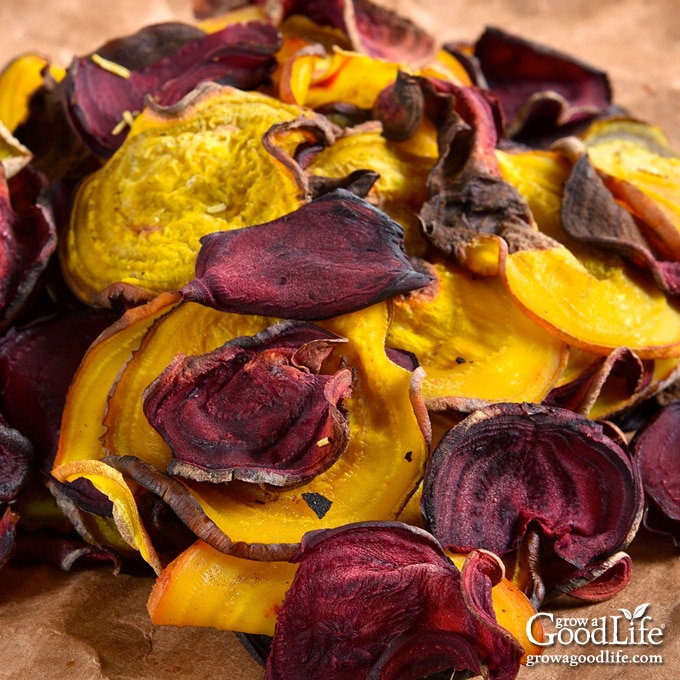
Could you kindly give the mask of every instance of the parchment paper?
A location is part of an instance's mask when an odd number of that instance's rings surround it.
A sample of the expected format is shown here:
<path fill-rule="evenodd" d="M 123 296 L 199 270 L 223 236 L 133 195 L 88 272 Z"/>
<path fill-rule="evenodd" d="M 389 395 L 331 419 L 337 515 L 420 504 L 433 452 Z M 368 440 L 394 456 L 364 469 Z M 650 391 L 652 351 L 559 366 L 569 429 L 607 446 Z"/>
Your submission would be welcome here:
<path fill-rule="evenodd" d="M 114 574 L 106 568 L 63 573 L 48 565 L 27 566 L 11 563 L 0 571 L 0 678 L 49 678 L 75 680 L 192 680 L 222 678 L 229 680 L 261 680 L 263 671 L 248 655 L 232 633 L 198 628 L 153 627 L 146 612 L 146 601 L 152 585 L 152 579 Z M 644 119 L 662 126 L 680 151 L 680 15 L 677 0 L 484 0 L 428 2 L 424 0 L 396 0 L 387 3 L 445 39 L 475 39 L 486 25 L 495 25 L 566 51 L 607 71 L 612 79 L 615 101 Z M 634 568 L 632 582 L 617 598 L 595 605 L 576 607 L 562 603 L 554 612 L 556 617 L 614 617 L 648 602 L 647 613 L 664 633 L 661 645 L 626 649 L 631 653 L 655 653 L 663 656 L 663 665 L 582 664 L 574 667 L 553 663 L 521 669 L 520 680 L 618 680 L 637 677 L 652 680 L 674 680 L 680 677 L 680 554 L 668 541 L 642 533 L 631 548 Z M 191 20 L 190 0 L 108 0 L 104 3 L 81 0 L 25 0 L 18 2 L 0 0 L 0 64 L 24 51 L 37 51 L 66 67 L 73 54 L 90 52 L 106 39 L 129 33 L 145 24 L 175 18 Z M 601 649 L 593 646 L 554 646 L 552 653 L 580 655 L 596 654 Z"/>

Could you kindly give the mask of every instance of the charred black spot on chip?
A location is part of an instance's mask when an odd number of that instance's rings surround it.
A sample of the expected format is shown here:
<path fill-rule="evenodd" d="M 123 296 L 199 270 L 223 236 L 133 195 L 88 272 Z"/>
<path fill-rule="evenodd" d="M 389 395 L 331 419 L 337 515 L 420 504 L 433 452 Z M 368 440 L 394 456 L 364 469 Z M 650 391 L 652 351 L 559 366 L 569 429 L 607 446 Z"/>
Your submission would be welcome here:
<path fill-rule="evenodd" d="M 333 502 L 321 494 L 317 493 L 303 493 L 302 496 L 303 499 L 309 507 L 316 515 L 320 520 L 324 517 L 330 509 Z"/>
<path fill-rule="evenodd" d="M 405 454 L 404 458 L 409 462 L 413 461 L 412 460 L 412 451 L 409 451 Z"/>

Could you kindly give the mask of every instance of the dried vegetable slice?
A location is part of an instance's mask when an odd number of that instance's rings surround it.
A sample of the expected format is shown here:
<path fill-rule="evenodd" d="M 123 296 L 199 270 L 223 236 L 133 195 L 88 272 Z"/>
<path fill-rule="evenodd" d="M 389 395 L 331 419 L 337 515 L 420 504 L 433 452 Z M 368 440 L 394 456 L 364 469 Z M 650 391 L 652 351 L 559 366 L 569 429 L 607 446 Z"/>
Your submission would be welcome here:
<path fill-rule="evenodd" d="M 32 159 L 32 155 L 29 149 L 11 134 L 0 118 L 0 168 L 4 173 L 5 178 L 9 179 L 22 170 Z"/>
<path fill-rule="evenodd" d="M 618 201 L 635 215 L 639 227 L 659 259 L 680 262 L 680 159 L 671 146 L 664 132 L 656 126 L 629 119 L 613 119 L 593 123 L 582 137 L 590 161 L 601 174 L 605 183 Z"/>
<path fill-rule="evenodd" d="M 34 92 L 40 88 L 44 81 L 43 70 L 48 69 L 52 77 L 60 81 L 64 75 L 63 69 L 51 63 L 45 56 L 30 52 L 19 55 L 6 64 L 0 72 L 0 120 L 9 133 L 13 133 L 28 117 L 30 112 L 29 101 Z"/>
<path fill-rule="evenodd" d="M 59 308 L 21 326 L 13 325 L 0 339 L 0 410 L 15 429 L 28 433 L 36 452 L 36 466 L 46 472 L 50 469 L 57 447 L 62 414 L 67 390 L 80 361 L 91 342 L 117 319 L 118 314 L 110 310 L 96 310 L 79 306 L 72 308 Z M 40 374 L 40 381 L 34 378 Z"/>
<path fill-rule="evenodd" d="M 529 551 L 532 573 L 537 572 L 544 583 L 553 584 L 555 571 L 562 575 L 562 563 L 585 578 L 600 563 L 626 547 L 635 535 L 642 515 L 643 499 L 639 476 L 622 439 L 610 437 L 601 426 L 568 410 L 525 404 L 498 404 L 476 411 L 447 433 L 434 451 L 424 479 L 422 506 L 427 525 L 445 548 L 458 552 L 482 547 L 514 562 L 518 552 Z M 531 597 L 539 605 L 543 595 L 540 584 Z M 518 559 L 519 574 L 525 573 L 524 560 Z"/>
<path fill-rule="evenodd" d="M 456 263 L 473 269 L 475 265 L 475 244 L 480 238 L 513 237 L 516 232 L 528 239 L 536 230 L 529 208 L 516 189 L 502 177 L 495 150 L 502 131 L 502 119 L 495 100 L 483 89 L 472 87 L 460 87 L 438 81 L 429 81 L 423 85 L 427 88 L 429 98 L 439 98 L 450 111 L 445 117 L 439 131 L 439 157 L 428 178 L 429 197 L 418 214 L 423 223 L 423 235 L 433 247 Z"/>
<path fill-rule="evenodd" d="M 15 543 L 18 515 L 12 511 L 11 507 L 7 505 L 4 509 L 0 522 L 0 567 L 4 566 L 13 556 L 15 549 Z"/>
<path fill-rule="evenodd" d="M 282 322 L 251 338 L 236 339 L 207 354 L 187 356 L 179 354 L 144 391 L 143 408 L 149 422 L 163 437 L 173 451 L 173 459 L 168 468 L 170 475 L 219 484 L 234 479 L 278 486 L 294 486 L 308 481 L 331 466 L 348 446 L 349 430 L 341 402 L 351 394 L 352 373 L 347 368 L 328 375 L 320 374 L 321 365 L 341 339 L 310 325 Z"/>
<path fill-rule="evenodd" d="M 281 19 L 294 15 L 301 15 L 321 26 L 328 26 L 342 32 L 348 38 L 352 48 L 368 55 L 393 61 L 407 63 L 413 68 L 430 61 L 438 48 L 437 43 L 432 35 L 407 18 L 389 9 L 367 0 L 278 0 L 271 4 L 270 12 Z"/>
<path fill-rule="evenodd" d="M 239 337 L 256 335 L 276 320 L 262 317 L 225 313 L 194 303 L 183 302 L 166 315 L 154 321 L 152 326 L 140 329 L 141 339 L 134 353 L 118 358 L 117 373 L 102 383 L 106 392 L 105 403 L 98 406 L 105 430 L 101 435 L 101 449 L 98 455 L 119 453 L 124 454 L 131 453 L 164 470 L 171 458 L 171 452 L 159 433 L 150 425 L 143 411 L 142 395 L 145 390 L 171 362 L 179 351 L 189 354 L 202 354 L 216 349 L 226 341 Z M 69 419 L 78 419 L 78 410 L 68 410 Z"/>
<path fill-rule="evenodd" d="M 611 85 L 606 73 L 569 55 L 494 27 L 487 27 L 474 45 L 474 55 L 488 87 L 500 100 L 508 126 L 508 136 L 535 143 L 537 139 L 543 143 L 545 138 L 564 136 L 564 130 L 578 122 L 589 121 L 608 109 L 612 101 Z"/>
<path fill-rule="evenodd" d="M 342 358 L 337 357 L 323 370 L 351 367 L 354 373 L 352 396 L 345 400 L 350 428 L 348 448 L 333 466 L 307 483 L 290 490 L 282 490 L 274 494 L 254 484 L 235 482 L 225 485 L 185 481 L 186 485 L 207 516 L 234 543 L 295 544 L 307 530 L 368 518 L 393 519 L 414 491 L 422 476 L 428 449 L 426 436 L 421 428 L 427 428 L 419 402 L 417 376 L 393 363 L 384 350 L 389 317 L 387 305 L 383 303 L 358 312 L 324 321 L 321 325 L 327 330 L 348 340 L 342 347 Z M 159 345 L 153 342 L 141 347 L 122 373 L 123 378 L 143 367 L 150 379 L 116 382 L 116 375 L 126 363 L 130 340 L 121 332 L 121 348 L 115 348 L 116 334 L 110 335 L 111 351 L 107 359 L 107 348 L 98 343 L 94 345 L 76 379 L 74 390 L 91 383 L 88 372 L 99 386 L 97 399 L 83 393 L 72 394 L 67 405 L 58 465 L 89 458 L 100 460 L 105 452 L 98 438 L 103 434 L 106 395 L 113 385 L 114 399 L 122 383 L 128 388 L 120 394 L 123 408 L 108 410 L 108 446 L 116 444 L 116 433 L 128 428 L 121 449 L 109 448 L 112 455 L 138 455 L 164 470 L 171 457 L 168 447 L 159 436 L 147 436 L 151 426 L 140 416 L 134 421 L 114 420 L 123 413 L 139 411 L 144 389 L 167 365 L 149 349 Z M 195 343 L 200 339 L 193 331 L 192 315 L 214 318 L 215 311 L 193 303 L 182 303 L 175 312 L 183 314 L 182 323 L 188 334 L 173 335 L 171 323 L 168 336 L 157 331 L 176 314 L 172 311 L 151 331 L 161 343 L 171 343 L 174 352 L 186 350 L 186 338 Z M 92 423 L 91 433 L 74 442 L 74 437 L 86 431 L 80 423 L 80 411 L 68 407 L 89 398 L 88 411 L 100 423 Z M 155 318 L 140 315 L 139 329 L 130 328 L 136 350 Z M 262 323 L 261 317 L 221 314 L 248 322 Z M 130 392 L 130 384 L 139 385 L 140 392 Z M 146 446 L 134 445 L 139 436 Z"/>
<path fill-rule="evenodd" d="M 631 449 L 639 467 L 643 485 L 650 505 L 645 514 L 645 523 L 650 529 L 670 534 L 676 543 L 680 543 L 680 466 L 678 460 L 678 415 L 680 411 L 680 401 L 673 400 L 645 423 L 636 433 L 631 442 Z"/>
<path fill-rule="evenodd" d="M 80 460 L 99 460 L 103 456 L 100 439 L 105 432 L 103 421 L 109 391 L 120 369 L 139 346 L 146 332 L 156 320 L 169 312 L 179 301 L 179 295 L 167 293 L 147 304 L 130 310 L 100 335 L 84 357 L 74 377 L 66 398 L 58 447 L 54 463 L 55 467 L 65 463 Z"/>
<path fill-rule="evenodd" d="M 274 221 L 237 230 L 210 234 L 203 237 L 196 263 L 196 276 L 181 289 L 183 297 L 225 311 L 309 320 L 323 319 L 355 311 L 425 285 L 431 281 L 429 277 L 413 268 L 405 252 L 403 229 L 384 213 L 351 192 L 341 188 L 327 193 Z"/>
<path fill-rule="evenodd" d="M 34 456 L 34 448 L 30 440 L 18 430 L 9 426 L 4 417 L 0 416 L 0 504 L 2 505 L 14 502 L 29 482 L 32 468 L 31 464 Z"/>
<path fill-rule="evenodd" d="M 227 86 L 206 85 L 168 110 L 147 110 L 137 117 L 123 145 L 102 169 L 86 178 L 76 196 L 70 224 L 60 243 L 60 261 L 69 286 L 84 301 L 93 304 L 108 286 L 120 282 L 138 286 L 150 295 L 178 288 L 191 279 L 201 236 L 212 232 L 243 227 L 275 219 L 299 207 L 307 200 L 304 181 L 291 162 L 285 164 L 276 159 L 263 143 L 263 137 L 273 125 L 306 116 L 305 112 L 261 93 L 241 91 Z M 276 140 L 282 155 L 291 154 L 305 136 L 294 129 L 289 135 L 279 135 Z M 276 189 L 276 200 L 270 200 L 273 185 Z"/>
<path fill-rule="evenodd" d="M 643 232 L 638 226 L 634 216 L 618 203 L 584 153 L 576 158 L 566 183 L 561 212 L 563 230 L 578 242 L 584 242 L 620 255 L 637 266 L 649 269 L 659 287 L 670 295 L 676 296 L 680 291 L 680 263 L 657 260 Z"/>
<path fill-rule="evenodd" d="M 280 35 L 274 27 L 266 23 L 254 22 L 247 24 L 232 25 L 213 33 L 184 40 L 176 52 L 132 69 L 105 57 L 98 51 L 91 55 L 73 60 L 63 81 L 66 110 L 73 125 L 92 152 L 103 157 L 109 157 L 120 145 L 126 136 L 130 119 L 144 108 L 145 98 L 150 96 L 160 105 L 169 106 L 177 102 L 202 82 L 216 81 L 245 90 L 255 89 L 267 82 L 276 64 L 274 55 L 280 45 Z M 140 37 L 133 36 L 127 41 L 129 50 L 152 54 L 147 37 L 152 28 Z M 161 31 L 168 37 L 168 29 L 162 24 L 154 30 Z M 116 46 L 116 54 L 127 52 L 123 46 Z M 166 51 L 174 43 L 170 40 L 164 40 Z M 179 31 L 181 38 L 187 32 L 197 30 L 189 27 L 187 31 Z"/>
<path fill-rule="evenodd" d="M 589 272 L 567 248 L 555 247 L 550 249 L 520 251 L 510 254 L 504 253 L 501 259 L 501 272 L 512 296 L 530 317 L 570 344 L 595 353 L 605 353 L 622 345 L 634 350 L 641 358 L 668 358 L 680 355 L 680 310 L 676 302 L 670 299 L 662 292 L 651 278 L 623 263 L 615 257 L 601 258 L 601 270 L 596 274 Z M 612 299 L 618 300 L 616 307 L 609 304 Z"/>
<path fill-rule="evenodd" d="M 279 81 L 279 96 L 283 102 L 316 108 L 336 102 L 343 102 L 364 109 L 370 110 L 379 94 L 384 88 L 395 81 L 399 70 L 399 63 L 377 59 L 357 53 L 336 48 L 329 55 L 316 47 L 304 49 L 292 55 L 283 65 Z"/>
<path fill-rule="evenodd" d="M 569 409 L 597 420 L 613 417 L 638 403 L 645 401 L 672 383 L 678 376 L 679 359 L 642 360 L 628 348 L 617 348 L 605 356 L 594 354 L 572 347 L 569 351 L 569 360 L 555 387 L 544 400 L 545 404 Z"/>
<path fill-rule="evenodd" d="M 4 165 L 0 164 L 0 229 L 3 235 L 0 245 L 0 328 L 6 328 L 24 312 L 35 298 L 40 288 L 41 278 L 51 256 L 57 248 L 57 234 L 53 215 L 49 207 L 38 197 L 43 186 L 36 186 L 34 174 L 28 168 L 11 179 L 5 178 Z"/>
<path fill-rule="evenodd" d="M 394 301 L 394 314 L 388 335 L 388 344 L 415 354 L 426 373 L 422 389 L 425 402 L 431 410 L 455 409 L 468 412 L 483 403 L 496 401 L 539 402 L 545 398 L 560 376 L 567 359 L 567 348 L 564 343 L 531 321 L 514 302 L 497 277 L 475 277 L 466 270 L 444 262 L 436 262 L 426 268 L 435 274 L 436 280 L 426 288 Z"/>
<path fill-rule="evenodd" d="M 120 472 L 98 460 L 81 460 L 62 465 L 52 471 L 57 482 L 68 483 L 80 479 L 84 479 L 90 482 L 101 493 L 109 498 L 113 506 L 113 517 L 115 524 L 123 539 L 133 548 L 139 551 L 144 560 L 153 568 L 156 573 L 160 573 L 162 567 L 155 549 L 150 540 L 145 528 L 140 519 L 135 498 L 129 486 Z"/>
<path fill-rule="evenodd" d="M 301 628 L 284 620 L 308 620 L 311 600 L 354 634 L 375 623 L 381 632 L 339 650 L 345 659 L 372 650 L 361 677 L 402 679 L 459 667 L 489 677 L 515 677 L 521 651 L 499 626 L 520 630 L 531 607 L 519 587 L 537 604 L 564 592 L 590 602 L 612 596 L 630 580 L 631 559 L 624 551 L 638 525 L 643 495 L 621 433 L 591 421 L 635 407 L 676 378 L 680 356 L 680 310 L 669 294 L 680 251 L 674 154 L 658 130 L 627 119 L 594 124 L 582 140 L 580 161 L 559 145 L 551 151 L 512 151 L 509 135 L 537 145 L 582 123 L 611 102 L 605 73 L 492 28 L 477 43 L 482 62 L 438 52 L 432 36 L 366 0 L 311 1 L 256 3 L 196 28 L 167 26 L 109 44 L 73 65 L 66 86 L 103 77 L 116 95 L 103 108 L 82 90 L 70 104 L 94 103 L 108 122 L 97 128 L 109 153 L 125 135 L 125 144 L 80 185 L 71 222 L 61 234 L 61 270 L 78 298 L 89 306 L 137 305 L 95 340 L 77 371 L 63 411 L 62 430 L 50 487 L 67 518 L 88 542 L 106 544 L 101 556 L 136 554 L 160 574 L 148 607 L 156 623 L 208 625 L 275 636 L 269 672 L 300 676 Z M 312 447 L 340 438 L 337 451 L 309 474 L 277 478 L 201 458 L 167 434 L 177 419 L 174 405 L 158 418 L 154 392 L 198 365 L 228 370 L 242 359 L 247 371 L 290 374 L 323 395 L 321 412 L 349 416 L 348 430 L 312 431 Z M 487 485 L 450 523 L 487 539 L 498 503 L 487 487 L 505 474 L 514 493 L 528 498 L 508 544 L 491 541 L 517 585 L 505 587 L 507 612 L 500 613 L 494 595 L 502 582 L 502 564 L 491 554 L 473 550 L 457 577 L 455 595 L 432 574 L 458 574 L 431 535 L 404 525 L 389 525 L 408 537 L 404 554 L 379 531 L 364 533 L 367 520 L 405 519 L 414 526 L 433 525 L 431 512 L 418 510 L 434 507 L 429 486 L 421 487 L 433 428 L 439 442 L 427 474 L 439 473 L 442 453 L 482 421 L 504 447 L 475 479 Z M 280 283 L 317 244 L 299 225 L 340 195 L 337 209 L 366 208 L 396 247 L 347 257 L 345 249 L 314 272 L 331 294 L 311 304 L 311 314 L 270 286 L 255 308 L 234 301 L 255 261 Z M 12 124 L 48 180 L 57 206 L 98 160 L 46 119 L 61 110 L 59 75 L 47 73 L 28 114 L 22 105 Z M 344 608 L 326 604 L 324 587 L 347 576 L 338 566 L 355 552 L 376 567 L 367 582 L 377 605 L 384 604 L 382 566 L 413 607 L 387 600 L 385 621 L 342 616 Z M 225 35 L 234 38 L 226 58 L 238 88 L 205 84 L 172 107 L 165 106 L 192 87 L 193 69 L 159 83 L 200 46 L 217 44 Z M 209 297 L 217 299 L 225 269 L 235 265 L 227 313 L 188 301 L 206 272 L 198 248 L 253 235 L 244 270 L 231 254 L 216 258 Z M 409 285 L 383 287 L 378 297 L 362 293 L 359 305 L 335 306 L 358 261 L 371 282 L 396 249 Z M 316 333 L 348 340 L 319 352 L 267 344 L 291 319 L 317 320 Z M 0 564 L 19 544 L 14 531 L 18 513 L 4 513 Z M 506 421 L 539 422 L 544 416 L 559 423 L 522 439 Z M 436 555 L 414 588 L 399 585 L 423 566 L 412 562 L 423 546 Z M 317 585 L 307 592 L 297 576 L 320 555 Z M 268 257 L 292 250 L 298 254 L 282 275 Z M 644 169 L 616 167 L 615 156 L 630 149 Z M 214 78 L 224 63 L 200 58 L 200 77 Z M 568 441 L 580 455 L 551 455 L 554 440 Z M 256 402 L 252 432 L 277 429 L 256 413 L 266 402 Z M 273 393 L 271 380 L 244 392 L 246 412 L 254 392 Z M 633 229 L 646 240 L 651 256 L 627 242 Z M 608 209 L 594 240 L 586 222 Z M 31 202 L 14 193 L 11 207 L 20 216 Z M 620 513 L 604 507 L 616 481 Z M 559 499 L 586 489 L 575 509 Z M 537 405 L 564 402 L 583 415 Z M 463 494 L 449 493 L 435 503 L 460 503 Z M 60 562 L 71 563 L 81 548 L 73 545 Z M 147 93 L 156 95 L 142 114 L 136 113 Z M 557 493 L 546 494 L 550 481 L 562 476 Z M 413 615 L 419 631 L 399 627 Z M 516 510 L 507 497 L 501 521 Z M 295 237 L 276 227 L 290 220 Z M 568 347 L 572 359 L 559 382 Z M 308 658 L 326 653 L 315 643 Z M 35 133 L 42 126 L 57 143 Z M 504 53 L 519 56 L 508 68 Z M 310 626 L 314 640 L 325 627 Z"/>
<path fill-rule="evenodd" d="M 155 625 L 193 625 L 267 636 L 273 635 L 277 615 L 297 569 L 297 564 L 290 562 L 246 560 L 219 552 L 202 541 L 196 541 L 165 568 L 155 583 L 146 606 Z M 526 634 L 526 623 L 536 611 L 524 594 L 505 577 L 494 585 L 491 592 L 493 607 L 498 623 L 513 634 L 523 647 L 526 654 L 540 653 L 540 648 L 531 642 Z M 446 554 L 459 569 L 463 568 L 467 555 Z M 538 628 L 534 633 L 534 639 L 541 640 L 541 632 Z M 210 580 L 203 578 L 207 570 L 213 575 Z"/>
<path fill-rule="evenodd" d="M 278 95 L 283 101 L 311 107 L 317 109 L 340 102 L 344 106 L 352 106 L 370 113 L 386 89 L 393 87 L 404 67 L 404 62 L 372 57 L 336 46 L 326 47 L 316 42 L 298 42 L 291 39 L 279 54 L 280 68 L 274 78 L 278 88 Z M 468 85 L 470 81 L 467 74 L 454 58 L 443 52 L 419 69 L 413 69 L 416 75 L 433 77 L 458 85 Z"/>
<path fill-rule="evenodd" d="M 500 272 L 512 296 L 531 318 L 569 344 L 594 353 L 605 354 L 619 347 L 628 347 L 644 359 L 676 357 L 679 353 L 680 325 L 677 303 L 660 289 L 652 275 L 621 259 L 618 255 L 576 241 L 563 230 L 561 214 L 563 195 L 561 182 L 568 180 L 570 164 L 554 152 L 538 152 L 514 154 L 498 153 L 502 175 L 515 185 L 527 203 L 539 229 L 549 240 L 532 249 L 521 243 L 511 252 L 501 244 Z M 608 303 L 613 297 L 619 301 L 615 307 Z"/>
<path fill-rule="evenodd" d="M 253 634 L 273 635 L 276 618 L 285 594 L 292 581 L 298 565 L 283 561 L 262 561 L 239 558 L 218 551 L 201 541 L 197 541 L 165 568 L 156 581 L 149 598 L 147 606 L 152 622 L 157 625 L 188 625 L 236 631 Z M 206 573 L 213 575 L 210 579 L 203 578 Z"/>
<path fill-rule="evenodd" d="M 360 128 L 348 129 L 331 144 L 318 151 L 305 165 L 305 171 L 312 181 L 314 177 L 343 178 L 358 170 L 368 170 L 376 172 L 379 176 L 366 197 L 368 201 L 384 212 L 403 227 L 406 252 L 411 256 L 423 254 L 426 246 L 421 234 L 417 214 L 427 197 L 426 180 L 434 162 L 427 146 L 406 145 L 387 140 L 379 130 Z"/>
<path fill-rule="evenodd" d="M 491 586 L 502 579 L 502 569 L 491 555 L 474 555 L 467 560 L 461 573 L 456 569 L 429 533 L 397 523 L 371 523 L 365 522 L 305 535 L 297 560 L 300 564 L 277 618 L 271 651 L 267 660 L 264 678 L 294 678 L 302 672 L 329 678 L 371 677 L 372 667 L 384 665 L 382 658 L 392 642 L 405 643 L 404 636 L 421 635 L 424 643 L 431 639 L 427 631 L 449 632 L 462 636 L 477 654 L 477 663 L 488 668 L 488 678 L 515 678 L 522 652 L 518 642 L 497 623 L 491 600 Z M 447 653 L 444 665 L 433 670 L 459 665 L 460 655 Z M 308 626 L 302 623 L 311 614 L 327 625 Z M 400 665 L 412 657 L 412 653 L 404 653 Z M 364 616 L 368 608 L 372 612 L 370 617 Z"/>

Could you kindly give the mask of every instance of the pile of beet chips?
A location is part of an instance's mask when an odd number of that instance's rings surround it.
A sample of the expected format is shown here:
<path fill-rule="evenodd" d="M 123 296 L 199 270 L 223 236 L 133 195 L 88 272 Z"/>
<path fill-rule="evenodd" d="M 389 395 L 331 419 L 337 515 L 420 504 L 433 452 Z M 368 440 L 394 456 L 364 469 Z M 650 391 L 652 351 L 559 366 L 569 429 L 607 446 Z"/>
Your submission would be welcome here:
<path fill-rule="evenodd" d="M 625 589 L 634 566 L 626 550 L 641 527 L 680 546 L 680 407 L 675 394 L 680 360 L 680 161 L 661 129 L 616 106 L 606 73 L 563 53 L 490 26 L 474 43 L 441 43 L 411 21 L 367 0 L 231 2 L 195 1 L 196 24 L 161 23 L 115 39 L 62 67 L 39 55 L 18 55 L 0 74 L 0 563 L 48 561 L 67 571 L 108 561 L 114 569 L 157 576 L 148 607 L 153 623 L 208 626 L 236 631 L 265 667 L 266 678 L 447 678 L 455 669 L 490 678 L 514 678 L 526 654 L 541 653 L 525 630 L 530 615 L 559 596 L 599 602 Z"/>

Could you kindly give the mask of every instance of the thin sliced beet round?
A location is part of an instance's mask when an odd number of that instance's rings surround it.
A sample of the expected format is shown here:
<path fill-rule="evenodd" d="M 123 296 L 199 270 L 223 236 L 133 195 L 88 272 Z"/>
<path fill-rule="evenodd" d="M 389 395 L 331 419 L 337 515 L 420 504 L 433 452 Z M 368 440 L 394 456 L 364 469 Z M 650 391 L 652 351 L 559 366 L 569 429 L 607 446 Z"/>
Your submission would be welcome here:
<path fill-rule="evenodd" d="M 469 560 L 460 573 L 447 557 L 435 539 L 425 531 L 399 522 L 360 522 L 332 529 L 310 532 L 304 536 L 296 560 L 300 565 L 279 613 L 265 675 L 266 680 L 297 680 L 303 676 L 329 680 L 418 677 L 412 673 L 418 670 L 441 670 L 450 666 L 474 669 L 486 666 L 489 678 L 516 678 L 522 651 L 516 640 L 496 623 L 490 597 L 493 582 L 487 572 L 487 558 Z M 428 660 L 425 648 L 444 642 Z"/>
<path fill-rule="evenodd" d="M 413 269 L 405 252 L 403 228 L 384 213 L 345 189 L 336 189 L 271 222 L 236 230 L 212 233 L 202 238 L 196 265 L 196 277 L 181 290 L 185 299 L 199 302 L 223 311 L 308 320 L 324 319 L 362 309 L 393 296 L 427 285 L 432 278 Z"/>
<path fill-rule="evenodd" d="M 568 410 L 528 404 L 497 404 L 475 412 L 446 434 L 434 452 L 425 477 L 422 508 L 430 528 L 444 547 L 461 553 L 481 547 L 501 556 L 518 549 L 524 536 L 533 529 L 541 536 L 541 543 L 551 544 L 556 555 L 579 569 L 606 558 L 628 545 L 638 527 L 642 511 L 642 489 L 635 467 L 621 444 L 607 436 L 600 425 Z"/>
<path fill-rule="evenodd" d="M 29 481 L 34 454 L 34 449 L 32 444 L 21 432 L 8 426 L 0 415 L 0 503 L 10 503 L 14 501 Z"/>
<path fill-rule="evenodd" d="M 680 401 L 672 401 L 639 429 L 631 442 L 631 448 L 639 467 L 645 491 L 667 518 L 680 523 Z"/>
<path fill-rule="evenodd" d="M 340 402 L 350 394 L 352 375 L 350 369 L 342 369 L 331 375 L 318 374 L 323 361 L 342 338 L 312 325 L 293 322 L 282 322 L 253 337 L 238 338 L 207 354 L 188 357 L 180 354 L 146 390 L 143 404 L 146 417 L 172 449 L 173 458 L 168 467 L 169 473 L 199 481 L 222 482 L 234 479 L 280 486 L 296 485 L 310 479 L 332 465 L 346 448 L 350 431 Z"/>

